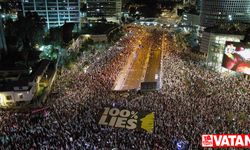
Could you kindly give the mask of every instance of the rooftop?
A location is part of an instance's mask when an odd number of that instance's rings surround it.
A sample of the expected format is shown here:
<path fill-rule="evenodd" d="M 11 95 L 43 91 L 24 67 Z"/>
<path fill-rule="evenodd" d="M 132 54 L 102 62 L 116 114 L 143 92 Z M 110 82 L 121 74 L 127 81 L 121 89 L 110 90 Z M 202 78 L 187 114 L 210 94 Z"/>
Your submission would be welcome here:
<path fill-rule="evenodd" d="M 4 91 L 23 90 L 27 90 L 31 88 L 30 83 L 31 82 L 35 81 L 36 77 L 38 76 L 42 76 L 47 69 L 48 65 L 49 67 L 50 61 L 48 60 L 41 60 L 29 68 L 26 68 L 22 66 L 14 66 L 10 67 L 8 66 L 0 68 L 1 75 L 0 76 L 0 91 Z"/>

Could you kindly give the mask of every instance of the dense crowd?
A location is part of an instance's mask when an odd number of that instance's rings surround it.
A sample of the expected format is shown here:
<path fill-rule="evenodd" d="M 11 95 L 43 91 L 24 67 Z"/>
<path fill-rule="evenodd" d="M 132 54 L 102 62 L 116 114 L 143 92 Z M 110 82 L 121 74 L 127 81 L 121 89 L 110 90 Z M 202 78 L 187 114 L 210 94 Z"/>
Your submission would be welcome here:
<path fill-rule="evenodd" d="M 250 83 L 242 77 L 228 77 L 208 70 L 202 67 L 200 62 L 195 62 L 189 59 L 185 59 L 182 55 L 175 52 L 172 40 L 170 36 L 167 37 L 168 44 L 164 52 L 162 75 L 163 83 L 160 91 L 142 93 L 137 91 L 131 91 L 115 92 L 111 90 L 115 80 L 141 35 L 148 31 L 135 27 L 130 29 L 132 31 L 113 47 L 103 53 L 98 55 L 85 73 L 80 69 L 83 65 L 84 61 L 80 59 L 73 69 L 69 70 L 63 70 L 58 76 L 51 93 L 46 104 L 47 108 L 36 113 L 32 113 L 28 111 L 22 112 L 4 111 L 0 111 L 0 149 L 6 150 L 11 149 L 80 149 L 93 150 L 117 148 L 123 150 L 131 150 L 176 149 L 176 141 L 184 141 L 189 145 L 189 149 L 201 149 L 201 134 L 208 133 L 250 133 L 250 105 L 249 101 L 250 93 Z M 144 110 L 155 112 L 155 126 L 153 134 L 139 129 L 131 130 L 98 125 L 100 114 L 104 107 L 111 105 L 132 110 Z"/>

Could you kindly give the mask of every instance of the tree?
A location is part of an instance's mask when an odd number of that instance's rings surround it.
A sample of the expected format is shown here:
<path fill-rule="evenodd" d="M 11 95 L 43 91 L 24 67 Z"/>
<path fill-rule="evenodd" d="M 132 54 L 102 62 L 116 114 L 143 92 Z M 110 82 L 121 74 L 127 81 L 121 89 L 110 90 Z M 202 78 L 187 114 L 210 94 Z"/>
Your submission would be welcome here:
<path fill-rule="evenodd" d="M 57 27 L 55 28 L 51 28 L 49 31 L 49 37 L 48 40 L 50 41 L 48 41 L 50 44 L 60 46 L 62 43 L 62 31 L 61 27 Z"/>
<path fill-rule="evenodd" d="M 132 7 L 129 8 L 129 12 L 130 16 L 134 16 L 136 12 L 136 8 L 132 6 Z"/>
<path fill-rule="evenodd" d="M 5 23 L 5 34 L 7 37 L 11 37 L 16 36 L 17 30 L 15 27 L 15 22 L 11 19 L 10 18 L 6 20 Z"/>
<path fill-rule="evenodd" d="M 6 34 L 6 36 L 13 37 L 15 37 L 17 41 L 20 40 L 24 43 L 25 43 L 26 48 L 28 47 L 32 47 L 36 44 L 40 44 L 43 42 L 43 38 L 45 33 L 44 29 L 45 25 L 45 20 L 39 16 L 36 12 L 28 12 L 25 17 L 19 16 L 18 20 L 14 22 L 10 20 L 7 20 L 5 24 L 6 28 L 5 30 Z"/>
<path fill-rule="evenodd" d="M 45 32 L 44 30 L 45 24 L 45 20 L 39 16 L 36 12 L 27 12 L 25 17 L 18 18 L 17 23 L 16 21 L 16 26 L 18 29 L 18 37 L 20 37 L 24 40 L 28 40 L 31 44 L 31 46 L 34 46 L 36 44 L 40 44 L 42 43 Z"/>
<path fill-rule="evenodd" d="M 234 28 L 238 31 L 242 32 L 246 31 L 249 27 L 249 25 L 241 23 L 235 23 L 234 26 Z"/>
<path fill-rule="evenodd" d="M 122 16 L 121 19 L 122 23 L 125 23 L 126 20 L 124 16 Z"/>
<path fill-rule="evenodd" d="M 90 45 L 93 45 L 94 43 L 93 39 L 89 38 L 85 40 L 81 46 L 80 50 L 81 52 L 86 51 L 88 51 L 90 47 Z"/>
<path fill-rule="evenodd" d="M 52 46 L 45 46 L 45 47 L 41 54 L 40 53 L 40 58 L 44 59 L 55 60 L 58 58 L 59 50 Z"/>
<path fill-rule="evenodd" d="M 242 32 L 246 31 L 249 27 L 249 25 L 242 23 L 225 23 L 223 24 L 222 24 L 219 26 L 219 30 L 220 29 L 227 31 L 237 31 Z"/>

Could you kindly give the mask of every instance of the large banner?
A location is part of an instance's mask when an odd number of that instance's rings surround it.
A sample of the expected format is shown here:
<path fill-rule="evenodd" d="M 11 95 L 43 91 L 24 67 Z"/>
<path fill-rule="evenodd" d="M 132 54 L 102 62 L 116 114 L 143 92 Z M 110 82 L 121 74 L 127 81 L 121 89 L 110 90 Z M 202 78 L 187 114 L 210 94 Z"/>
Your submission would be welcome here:
<path fill-rule="evenodd" d="M 103 111 L 102 112 L 99 122 L 100 125 L 104 125 L 109 126 L 120 128 L 135 129 L 143 129 L 150 133 L 152 133 L 154 128 L 154 112 L 140 111 L 130 110 L 117 108 L 111 107 L 105 107 Z"/>
<path fill-rule="evenodd" d="M 250 74 L 250 45 L 245 45 L 244 43 L 236 42 L 226 42 L 223 58 L 222 66 L 228 69 L 238 72 L 248 74 Z"/>

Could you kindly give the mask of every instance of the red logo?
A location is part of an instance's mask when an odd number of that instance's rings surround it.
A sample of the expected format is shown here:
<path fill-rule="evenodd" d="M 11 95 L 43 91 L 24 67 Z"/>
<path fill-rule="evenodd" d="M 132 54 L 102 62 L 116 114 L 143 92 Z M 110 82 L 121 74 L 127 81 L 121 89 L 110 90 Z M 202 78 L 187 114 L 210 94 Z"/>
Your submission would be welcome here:
<path fill-rule="evenodd" d="M 211 134 L 209 135 L 202 135 L 202 147 L 223 148 L 227 147 L 242 148 L 250 148 L 250 134 L 221 134 L 223 135 L 215 134 Z"/>
<path fill-rule="evenodd" d="M 213 140 L 211 135 L 202 135 L 202 147 L 213 147 Z"/>

